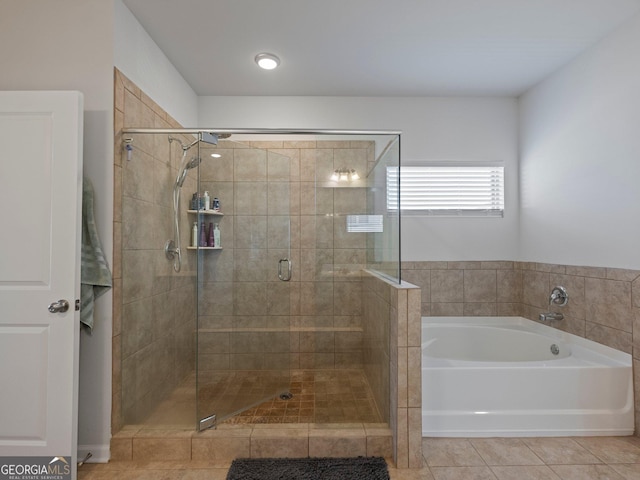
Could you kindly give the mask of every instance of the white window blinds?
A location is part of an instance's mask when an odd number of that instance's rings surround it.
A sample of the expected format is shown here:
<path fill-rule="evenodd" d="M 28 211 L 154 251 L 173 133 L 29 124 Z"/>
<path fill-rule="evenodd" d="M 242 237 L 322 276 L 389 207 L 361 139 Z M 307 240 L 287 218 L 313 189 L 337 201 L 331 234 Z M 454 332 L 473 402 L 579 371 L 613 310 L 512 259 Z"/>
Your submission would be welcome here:
<path fill-rule="evenodd" d="M 417 213 L 431 215 L 458 215 L 503 216 L 504 206 L 504 167 L 500 166 L 401 166 L 400 171 L 400 182 L 398 182 L 398 167 L 387 167 L 387 208 L 391 211 L 398 210 L 398 187 L 400 184 L 400 205 L 403 213 Z"/>

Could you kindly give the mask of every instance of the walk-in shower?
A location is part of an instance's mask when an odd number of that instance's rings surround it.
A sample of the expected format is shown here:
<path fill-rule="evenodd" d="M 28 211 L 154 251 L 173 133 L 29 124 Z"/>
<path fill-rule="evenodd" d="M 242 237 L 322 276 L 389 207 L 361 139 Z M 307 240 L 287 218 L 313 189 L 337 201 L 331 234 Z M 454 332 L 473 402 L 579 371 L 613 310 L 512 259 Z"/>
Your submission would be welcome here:
<path fill-rule="evenodd" d="M 245 423 L 377 423 L 389 421 L 389 380 L 380 379 L 380 368 L 368 368 L 379 360 L 379 338 L 386 338 L 383 327 L 363 324 L 363 270 L 378 270 L 399 281 L 399 213 L 387 208 L 387 186 L 387 169 L 399 167 L 399 136 L 397 132 L 240 130 L 139 129 L 124 130 L 133 150 L 130 160 L 123 160 L 121 209 L 122 339 L 119 352 L 121 371 L 121 415 L 123 424 L 206 428 L 220 422 Z M 181 196 L 207 192 L 220 199 L 220 210 L 191 209 L 181 203 Z M 194 225 L 199 234 L 218 225 L 222 243 L 213 247 L 190 241 Z M 342 180 L 336 171 L 357 172 Z"/>

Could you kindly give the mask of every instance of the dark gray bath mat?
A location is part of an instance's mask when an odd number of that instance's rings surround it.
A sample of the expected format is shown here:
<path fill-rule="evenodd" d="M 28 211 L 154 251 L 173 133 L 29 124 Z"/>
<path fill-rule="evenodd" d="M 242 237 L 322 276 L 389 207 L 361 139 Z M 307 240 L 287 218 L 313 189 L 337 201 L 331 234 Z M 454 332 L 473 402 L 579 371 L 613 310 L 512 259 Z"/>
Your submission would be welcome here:
<path fill-rule="evenodd" d="M 385 460 L 381 457 L 355 457 L 353 458 L 302 458 L 236 459 L 232 463 L 227 476 L 227 480 L 390 480 Z"/>

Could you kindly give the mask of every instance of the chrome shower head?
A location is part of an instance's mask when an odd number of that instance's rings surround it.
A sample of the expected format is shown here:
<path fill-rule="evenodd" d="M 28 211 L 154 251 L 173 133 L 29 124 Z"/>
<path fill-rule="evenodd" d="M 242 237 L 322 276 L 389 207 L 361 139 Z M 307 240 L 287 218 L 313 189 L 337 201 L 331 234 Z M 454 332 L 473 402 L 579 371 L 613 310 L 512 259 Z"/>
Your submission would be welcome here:
<path fill-rule="evenodd" d="M 178 175 L 176 182 L 176 186 L 180 188 L 182 187 L 187 176 L 188 170 L 192 169 L 198 166 L 201 162 L 201 157 L 194 157 L 186 163 L 183 168 Z"/>
<path fill-rule="evenodd" d="M 194 157 L 186 164 L 185 169 L 188 170 L 192 169 L 198 166 L 201 162 L 202 161 L 200 157 Z"/>

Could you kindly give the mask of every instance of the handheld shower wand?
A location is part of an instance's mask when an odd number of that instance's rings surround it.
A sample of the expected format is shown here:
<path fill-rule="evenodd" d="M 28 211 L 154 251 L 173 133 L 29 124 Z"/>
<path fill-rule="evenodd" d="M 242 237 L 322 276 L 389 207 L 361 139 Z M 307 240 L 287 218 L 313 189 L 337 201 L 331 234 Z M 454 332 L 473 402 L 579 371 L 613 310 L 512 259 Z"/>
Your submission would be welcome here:
<path fill-rule="evenodd" d="M 173 267 L 175 272 L 180 272 L 181 268 L 181 249 L 179 223 L 180 203 L 180 193 L 187 176 L 189 170 L 197 167 L 201 162 L 201 158 L 196 156 L 187 161 L 187 154 L 188 150 L 200 141 L 216 145 L 218 140 L 218 136 L 214 134 L 206 132 L 200 132 L 197 139 L 189 144 L 182 143 L 179 139 L 169 136 L 169 142 L 178 141 L 182 148 L 182 160 L 174 186 L 173 190 L 174 230 L 174 240 L 170 239 L 165 243 L 165 254 L 167 258 L 174 261 Z"/>

